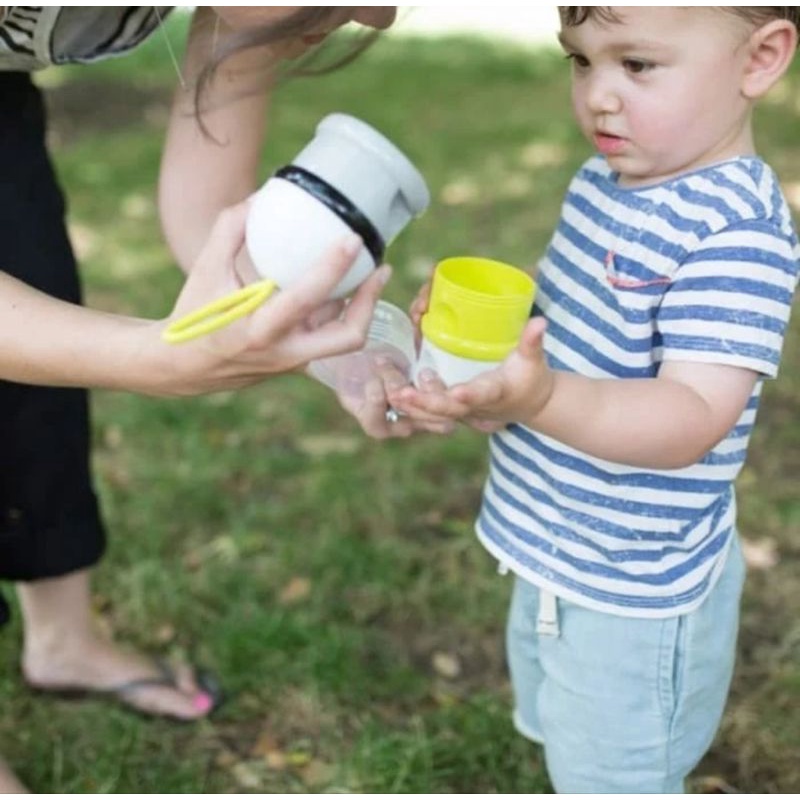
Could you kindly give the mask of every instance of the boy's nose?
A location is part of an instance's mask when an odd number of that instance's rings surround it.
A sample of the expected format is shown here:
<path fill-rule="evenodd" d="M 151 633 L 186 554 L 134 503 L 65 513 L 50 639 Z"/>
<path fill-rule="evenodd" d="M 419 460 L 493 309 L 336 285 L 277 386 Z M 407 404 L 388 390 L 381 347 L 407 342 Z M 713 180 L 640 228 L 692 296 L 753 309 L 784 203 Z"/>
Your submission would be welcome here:
<path fill-rule="evenodd" d="M 379 6 L 377 7 L 357 7 L 353 17 L 354 21 L 364 26 L 374 28 L 378 30 L 383 30 L 391 26 L 395 20 L 397 13 L 397 6 Z"/>
<path fill-rule="evenodd" d="M 598 76 L 592 80 L 587 88 L 586 97 L 587 107 L 593 113 L 597 114 L 618 113 L 622 107 L 622 101 L 611 80 L 606 77 Z"/>

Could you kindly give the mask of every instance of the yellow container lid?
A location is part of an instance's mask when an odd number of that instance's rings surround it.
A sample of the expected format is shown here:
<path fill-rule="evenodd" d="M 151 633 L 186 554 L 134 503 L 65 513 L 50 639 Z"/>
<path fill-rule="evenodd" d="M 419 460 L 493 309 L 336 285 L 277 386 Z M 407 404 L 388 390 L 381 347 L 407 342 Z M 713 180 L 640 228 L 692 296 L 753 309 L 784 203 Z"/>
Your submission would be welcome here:
<path fill-rule="evenodd" d="M 453 257 L 440 261 L 434 273 L 428 309 L 421 322 L 422 334 L 438 347 L 454 355 L 484 361 L 499 361 L 505 358 L 516 346 L 530 314 L 536 290 L 535 281 L 522 270 L 499 261 L 476 257 Z"/>

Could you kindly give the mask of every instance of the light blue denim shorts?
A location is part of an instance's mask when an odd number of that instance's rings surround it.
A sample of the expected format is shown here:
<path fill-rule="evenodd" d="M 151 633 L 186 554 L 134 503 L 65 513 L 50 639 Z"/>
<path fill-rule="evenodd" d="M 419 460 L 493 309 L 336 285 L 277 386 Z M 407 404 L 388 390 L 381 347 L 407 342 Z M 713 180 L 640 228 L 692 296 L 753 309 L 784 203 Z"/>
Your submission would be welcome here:
<path fill-rule="evenodd" d="M 682 793 L 685 779 L 712 743 L 723 714 L 734 665 L 740 599 L 745 575 L 745 566 L 736 536 L 723 571 L 709 596 L 697 610 L 679 617 L 653 620 L 618 616 L 586 609 L 548 594 L 516 577 L 507 631 L 507 651 L 515 699 L 514 723 L 522 735 L 543 745 L 549 777 L 558 793 Z"/>

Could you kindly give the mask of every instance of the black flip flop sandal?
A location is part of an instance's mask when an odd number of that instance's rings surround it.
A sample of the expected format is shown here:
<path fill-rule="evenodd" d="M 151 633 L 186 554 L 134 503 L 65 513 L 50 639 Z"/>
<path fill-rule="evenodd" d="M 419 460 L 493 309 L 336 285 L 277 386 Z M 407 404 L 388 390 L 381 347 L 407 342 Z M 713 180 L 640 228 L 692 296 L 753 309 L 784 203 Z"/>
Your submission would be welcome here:
<path fill-rule="evenodd" d="M 219 682 L 211 672 L 198 668 L 194 668 L 194 677 L 199 689 L 208 694 L 212 701 L 211 709 L 204 716 L 192 718 L 183 718 L 164 713 L 150 712 L 137 706 L 133 698 L 140 689 L 151 687 L 166 687 L 179 691 L 177 678 L 171 666 L 162 659 L 153 659 L 153 665 L 159 674 L 149 677 L 136 679 L 105 688 L 98 688 L 37 685 L 23 676 L 23 680 L 30 691 L 36 694 L 48 695 L 62 700 L 77 701 L 93 699 L 113 699 L 118 701 L 128 710 L 140 716 L 152 718 L 163 718 L 178 722 L 192 722 L 209 717 L 217 711 L 223 703 L 225 698 Z"/>

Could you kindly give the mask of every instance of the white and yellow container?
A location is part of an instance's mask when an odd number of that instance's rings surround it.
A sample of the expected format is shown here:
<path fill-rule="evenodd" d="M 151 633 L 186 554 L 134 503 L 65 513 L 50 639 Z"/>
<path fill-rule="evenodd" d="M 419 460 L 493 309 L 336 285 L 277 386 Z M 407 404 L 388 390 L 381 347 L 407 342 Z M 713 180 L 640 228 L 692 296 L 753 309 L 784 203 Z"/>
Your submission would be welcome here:
<path fill-rule="evenodd" d="M 448 386 L 467 381 L 498 365 L 513 351 L 529 318 L 536 291 L 535 281 L 522 270 L 499 261 L 476 257 L 452 257 L 439 262 L 434 272 L 428 309 L 421 321 L 423 340 L 414 371 L 414 381 L 423 369 L 433 369 Z"/>

